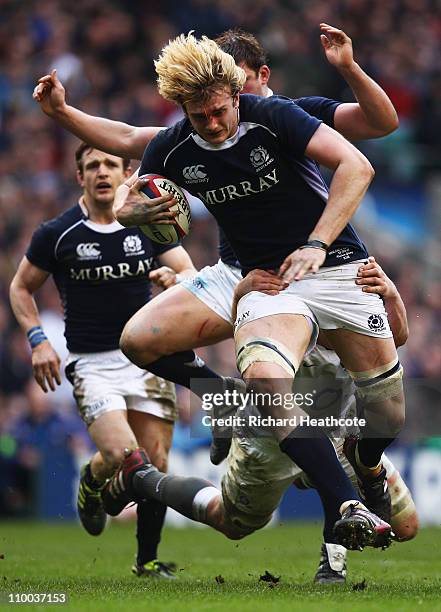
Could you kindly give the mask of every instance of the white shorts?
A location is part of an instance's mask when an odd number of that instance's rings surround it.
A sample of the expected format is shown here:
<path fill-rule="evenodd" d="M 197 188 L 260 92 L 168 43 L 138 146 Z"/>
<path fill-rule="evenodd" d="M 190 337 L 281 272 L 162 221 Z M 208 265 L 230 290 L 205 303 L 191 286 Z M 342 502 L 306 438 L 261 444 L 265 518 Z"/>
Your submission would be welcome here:
<path fill-rule="evenodd" d="M 73 386 L 73 392 L 82 418 L 88 427 L 104 413 L 117 410 L 133 410 L 150 414 L 169 421 L 175 421 L 178 417 L 178 411 L 176 407 L 176 397 L 174 384 L 139 368 L 128 360 L 120 350 L 81 354 L 69 353 L 66 363 L 66 376 Z"/>
<path fill-rule="evenodd" d="M 203 268 L 192 278 L 181 281 L 180 285 L 191 292 L 212 310 L 229 323 L 232 324 L 231 312 L 235 287 L 242 279 L 241 271 L 237 268 L 226 264 L 220 260 L 213 266 L 207 266 Z"/>
<path fill-rule="evenodd" d="M 278 506 L 285 491 L 292 485 L 293 481 L 304 474 L 300 468 L 285 454 L 280 449 L 276 440 L 265 436 L 250 438 L 234 436 L 227 461 L 227 471 L 222 480 L 222 496 L 228 520 L 245 536 L 262 527 L 270 521 L 273 513 Z M 355 485 L 356 478 L 352 468 L 348 462 L 342 451 L 343 439 L 332 440 L 344 469 Z"/>
<path fill-rule="evenodd" d="M 290 286 L 275 297 L 255 291 L 247 294 L 240 299 L 238 304 L 235 331 L 245 324 L 263 317 L 279 314 L 299 314 L 309 317 L 323 330 L 344 328 L 365 335 L 382 338 L 388 338 L 392 336 L 383 302 L 378 294 L 363 293 L 361 286 L 355 284 L 358 269 L 362 260 L 334 267 L 320 269 L 316 274 L 308 274 L 300 281 L 293 281 Z"/>

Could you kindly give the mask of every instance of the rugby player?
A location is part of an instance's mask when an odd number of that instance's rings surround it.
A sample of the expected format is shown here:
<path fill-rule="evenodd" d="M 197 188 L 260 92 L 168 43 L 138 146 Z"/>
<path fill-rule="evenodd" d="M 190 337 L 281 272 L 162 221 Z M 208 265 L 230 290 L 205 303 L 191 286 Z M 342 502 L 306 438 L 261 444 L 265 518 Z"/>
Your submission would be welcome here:
<path fill-rule="evenodd" d="M 125 501 L 148 498 L 162 501 L 187 517 L 210 526 L 232 539 L 240 539 L 267 525 L 284 492 L 295 481 L 301 481 L 301 488 L 310 487 L 305 475 L 281 452 L 274 438 L 262 436 L 262 430 L 250 422 L 252 417 L 257 419 L 259 414 L 254 407 L 247 407 L 244 411 L 236 413 L 233 442 L 228 458 L 227 471 L 222 480 L 221 491 L 205 480 L 199 478 L 170 476 L 161 473 L 150 465 L 146 454 L 141 448 L 136 451 L 139 461 L 134 464 L 132 455 L 127 458 L 104 494 L 105 498 L 110 496 L 110 504 L 114 503 L 111 493 L 111 487 L 120 487 L 123 481 L 126 494 Z M 389 459 L 384 454 L 382 460 L 387 470 L 388 484 L 392 499 L 392 524 L 397 541 L 413 539 L 418 529 L 418 520 L 414 503 L 407 487 Z M 322 584 L 344 583 L 346 579 L 346 548 L 337 544 L 323 542 L 319 566 L 314 581 Z M 357 487 L 357 479 L 343 452 L 343 440 L 335 437 L 333 441 L 341 463 Z M 342 388 L 352 384 L 346 375 L 339 380 Z M 325 349 L 320 349 L 329 364 L 335 354 L 327 355 Z M 308 366 L 316 367 L 313 357 Z M 341 370 L 337 359 L 333 366 Z"/>
<path fill-rule="evenodd" d="M 246 425 L 250 416 L 258 417 L 258 413 L 252 408 L 242 413 L 243 425 L 236 425 L 231 449 L 228 458 L 227 473 L 223 476 L 221 490 L 217 489 L 213 484 L 200 478 L 165 475 L 150 465 L 145 451 L 138 449 L 135 453 L 144 461 L 133 465 L 131 456 L 127 458 L 112 481 L 123 479 L 127 493 L 126 500 L 149 499 L 163 502 L 190 519 L 209 525 L 231 539 L 241 539 L 266 525 L 270 520 L 284 493 L 294 480 L 303 480 L 305 476 L 280 450 L 274 438 L 262 437 L 261 430 Z M 389 488 L 392 498 L 392 525 L 398 542 L 414 538 L 418 529 L 418 521 L 415 506 L 410 493 L 398 472 L 387 457 L 383 455 L 382 459 L 387 470 Z M 346 578 L 346 548 L 337 544 L 323 543 L 320 562 L 314 580 L 319 583 L 344 583 Z M 343 440 L 333 439 L 340 460 L 357 487 L 357 479 L 342 450 Z"/>
<path fill-rule="evenodd" d="M 238 369 L 252 391 L 277 394 L 289 393 L 296 370 L 315 340 L 318 326 L 326 330 L 331 343 L 355 380 L 367 423 L 359 443 L 344 447 L 372 505 L 386 521 L 366 529 L 359 518 L 356 494 L 336 458 L 333 448 L 325 433 L 309 426 L 272 428 L 282 450 L 312 478 L 324 502 L 337 518 L 342 511 L 345 518 L 335 524 L 342 544 L 377 543 L 367 533 L 383 533 L 390 515 L 390 500 L 384 490 L 386 473 L 381 463 L 382 453 L 400 431 L 404 418 L 402 370 L 380 297 L 365 294 L 353 282 L 360 262 L 367 258 L 367 251 L 349 222 L 375 174 L 367 159 L 336 132 L 308 114 L 290 100 L 274 97 L 238 96 L 247 76 L 215 42 L 204 37 L 198 41 L 192 34 L 179 36 L 165 47 L 155 64 L 160 95 L 180 105 L 188 117 L 155 137 L 144 153 L 139 174 L 150 172 L 168 175 L 202 200 L 224 230 L 245 274 L 254 268 L 275 269 L 290 286 L 275 297 L 252 291 L 239 300 L 235 334 Z M 121 347 L 135 362 L 140 363 L 138 351 L 144 326 L 138 312 L 124 328 Z M 117 218 L 126 226 L 146 223 L 140 205 L 114 207 Z M 285 407 L 259 405 L 263 415 L 283 418 Z M 328 191 L 319 172 L 317 162 L 335 171 Z M 203 169 L 204 178 L 186 172 L 189 163 Z M 295 405 L 291 413 L 298 418 L 305 413 Z M 320 463 L 328 466 L 326 476 L 319 468 Z"/>
<path fill-rule="evenodd" d="M 78 511 L 82 524 L 89 534 L 98 535 L 104 530 L 107 516 L 102 505 L 101 490 L 107 478 L 112 475 L 123 458 L 123 449 L 145 445 L 158 468 L 167 471 L 167 457 L 171 442 L 174 422 L 177 417 L 174 385 L 136 367 L 123 355 L 118 346 L 120 334 L 125 323 L 150 297 L 149 274 L 157 262 L 182 274 L 194 274 L 193 264 L 185 250 L 179 245 L 161 246 L 152 242 L 138 229 L 125 229 L 113 218 L 112 209 L 115 190 L 131 172 L 130 161 L 99 151 L 84 143 L 76 151 L 77 177 L 83 193 L 78 203 L 54 219 L 44 223 L 34 233 L 29 247 L 11 284 L 10 295 L 13 310 L 21 327 L 28 337 L 32 350 L 32 363 L 35 380 L 45 392 L 60 383 L 60 360 L 44 333 L 33 296 L 52 273 L 63 304 L 66 324 L 65 334 L 69 351 L 66 367 L 67 376 L 72 384 L 79 412 L 98 451 L 82 469 L 78 495 Z M 157 560 L 157 551 L 166 508 L 160 503 L 149 504 L 139 503 L 137 529 L 138 551 L 133 571 L 138 575 L 172 577 L 171 567 Z M 165 269 L 154 270 L 155 276 L 161 276 Z M 151 218 L 161 219 L 160 211 Z"/>
<path fill-rule="evenodd" d="M 204 268 L 193 281 L 183 282 L 170 293 L 150 302 L 144 316 L 153 324 L 146 325 L 136 349 L 139 364 L 148 365 L 150 370 L 172 381 L 190 387 L 191 378 L 213 377 L 214 373 L 196 358 L 193 348 L 212 344 L 232 336 L 231 307 L 235 285 L 241 278 L 240 267 L 233 251 L 221 232 L 219 264 Z M 351 39 L 343 32 L 326 24 L 321 24 L 321 39 L 328 60 L 347 81 L 357 99 L 356 103 L 341 103 L 316 97 L 297 100 L 310 113 L 316 116 L 351 140 L 362 140 L 382 136 L 396 129 L 398 122 L 394 108 L 386 94 L 354 61 Z M 54 72 L 41 78 L 34 91 L 34 97 L 40 104 L 43 111 L 69 130 L 91 144 L 111 153 L 141 158 L 145 147 L 162 128 L 136 127 L 98 117 L 94 117 L 66 104 L 64 88 Z M 264 50 L 252 34 L 232 30 L 217 38 L 221 47 L 232 55 L 248 76 L 243 91 L 267 97 L 273 94 L 268 85 L 270 72 Z M 134 177 L 119 189 L 123 204 L 128 195 L 135 202 L 136 194 L 143 183 Z M 168 333 L 168 325 L 172 326 L 166 343 L 163 336 L 152 332 L 156 328 Z M 219 450 L 215 446 L 211 451 L 215 463 L 219 462 Z"/>
<path fill-rule="evenodd" d="M 388 98 L 380 88 L 369 79 L 353 61 L 350 40 L 341 32 L 322 24 L 322 28 L 332 40 L 332 44 L 324 44 L 328 59 L 346 74 L 360 104 L 338 106 L 335 119 L 345 117 L 348 127 L 348 136 L 362 138 L 381 135 L 396 128 L 396 116 Z M 74 131 L 87 130 L 88 120 L 92 119 L 95 134 L 102 132 L 101 138 L 105 139 L 108 134 L 108 129 L 112 126 L 120 131 L 123 145 L 126 146 L 130 141 L 133 145 L 138 137 L 147 137 L 152 131 L 148 128 L 133 128 L 97 118 L 89 118 L 81 112 L 66 106 L 64 100 L 64 93 L 54 75 L 41 78 L 41 83 L 36 90 L 36 98 L 40 96 L 44 110 L 50 114 L 55 114 L 63 125 Z M 201 312 L 203 322 L 207 322 L 207 318 L 211 316 L 213 321 L 213 313 L 206 309 Z M 204 334 L 208 334 L 213 343 L 213 334 L 210 326 L 205 325 Z M 219 328 L 223 322 L 218 318 L 214 326 L 214 332 L 219 334 Z M 194 303 L 191 308 L 192 317 L 197 320 Z M 110 148 L 116 139 L 112 138 L 112 142 L 105 142 Z M 161 307 L 162 312 L 166 303 L 162 302 Z M 382 116 L 386 117 L 385 122 L 380 121 Z M 357 133 L 357 122 L 361 125 Z M 88 138 L 93 138 L 94 134 L 90 134 Z M 337 62 L 342 62 L 340 68 Z M 200 318 L 197 327 L 200 328 Z M 265 77 L 260 75 L 261 81 Z M 204 343 L 198 339 L 199 343 Z"/>

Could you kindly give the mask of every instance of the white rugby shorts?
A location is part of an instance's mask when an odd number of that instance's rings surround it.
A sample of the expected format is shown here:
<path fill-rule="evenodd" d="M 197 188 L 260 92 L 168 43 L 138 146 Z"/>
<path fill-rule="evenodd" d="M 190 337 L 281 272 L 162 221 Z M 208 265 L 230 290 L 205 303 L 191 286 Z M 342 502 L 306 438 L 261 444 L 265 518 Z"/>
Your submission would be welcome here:
<path fill-rule="evenodd" d="M 242 278 L 241 271 L 237 268 L 226 264 L 219 260 L 215 265 L 202 268 L 194 277 L 182 280 L 180 285 L 192 293 L 212 310 L 225 320 L 232 325 L 232 319 L 231 314 L 234 291 L 238 283 Z"/>
<path fill-rule="evenodd" d="M 141 369 L 129 361 L 120 349 L 104 352 L 81 354 L 69 353 L 65 367 L 66 376 L 73 386 L 73 392 L 83 421 L 89 426 L 104 413 L 117 410 L 133 410 L 150 414 L 169 421 L 175 421 L 178 417 L 178 411 L 176 407 L 176 397 L 174 384 Z"/>
<path fill-rule="evenodd" d="M 300 281 L 293 281 L 288 288 L 275 296 L 254 291 L 242 297 L 238 302 L 235 332 L 244 324 L 264 317 L 279 314 L 300 314 L 308 317 L 322 329 L 337 329 L 342 328 L 373 337 L 388 338 L 392 336 L 383 302 L 379 295 L 362 292 L 361 286 L 355 284 L 359 266 L 366 261 L 362 260 L 334 267 L 322 268 L 315 274 L 308 274 Z"/>

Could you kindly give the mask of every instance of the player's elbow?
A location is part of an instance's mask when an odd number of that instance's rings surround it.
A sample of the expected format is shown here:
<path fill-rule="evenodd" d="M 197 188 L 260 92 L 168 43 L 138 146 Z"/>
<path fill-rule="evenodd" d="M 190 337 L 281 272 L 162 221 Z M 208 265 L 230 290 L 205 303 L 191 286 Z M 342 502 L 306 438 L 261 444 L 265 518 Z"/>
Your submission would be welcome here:
<path fill-rule="evenodd" d="M 392 117 L 391 117 L 387 131 L 385 135 L 393 132 L 397 130 L 399 126 L 399 120 L 398 116 L 396 112 L 395 111 Z"/>
<path fill-rule="evenodd" d="M 369 161 L 364 155 L 360 154 L 358 157 L 356 164 L 357 167 L 356 170 L 358 178 L 362 181 L 366 188 L 370 185 L 375 175 L 375 171 L 373 167 Z"/>
<path fill-rule="evenodd" d="M 399 126 L 399 120 L 398 115 L 394 108 L 389 115 L 382 126 L 381 131 L 381 136 L 385 136 L 397 130 Z"/>
<path fill-rule="evenodd" d="M 370 183 L 373 179 L 375 175 L 375 171 L 373 167 L 367 158 L 364 157 L 362 164 L 363 164 L 363 174 L 367 179 Z"/>
<path fill-rule="evenodd" d="M 10 301 L 12 301 L 14 297 L 17 290 L 17 278 L 15 275 L 11 282 L 9 289 L 9 293 Z"/>
<path fill-rule="evenodd" d="M 20 296 L 22 292 L 26 290 L 17 273 L 12 280 L 9 289 L 9 297 L 11 305 L 14 306 L 14 304 L 20 302 Z"/>

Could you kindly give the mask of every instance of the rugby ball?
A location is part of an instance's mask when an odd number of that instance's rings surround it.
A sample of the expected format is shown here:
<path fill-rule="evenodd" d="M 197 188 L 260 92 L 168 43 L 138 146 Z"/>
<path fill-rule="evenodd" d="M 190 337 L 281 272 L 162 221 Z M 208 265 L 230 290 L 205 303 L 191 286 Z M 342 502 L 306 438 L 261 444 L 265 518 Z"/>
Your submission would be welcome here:
<path fill-rule="evenodd" d="M 177 213 L 173 224 L 151 224 L 139 226 L 144 234 L 153 241 L 162 244 L 172 244 L 177 242 L 189 233 L 191 222 L 191 215 L 190 206 L 184 193 L 174 182 L 162 176 L 154 174 L 146 174 L 139 178 L 149 179 L 139 191 L 149 199 L 160 197 L 171 193 L 176 200 L 176 204 L 170 207 L 170 211 L 176 211 Z"/>

